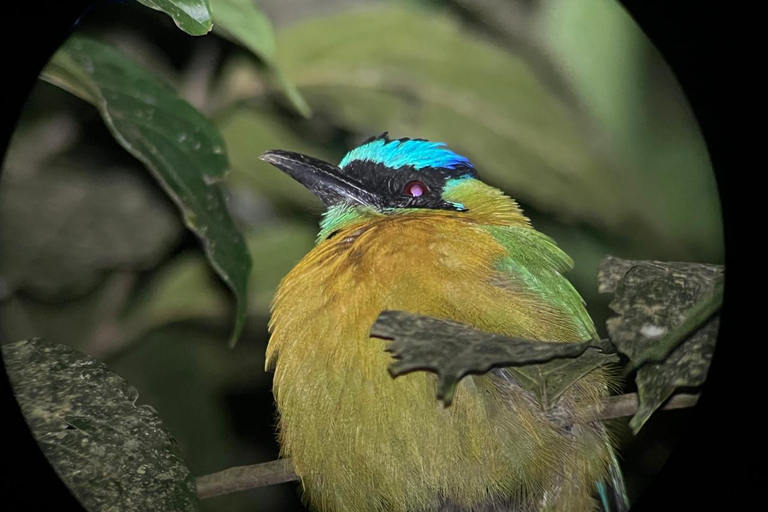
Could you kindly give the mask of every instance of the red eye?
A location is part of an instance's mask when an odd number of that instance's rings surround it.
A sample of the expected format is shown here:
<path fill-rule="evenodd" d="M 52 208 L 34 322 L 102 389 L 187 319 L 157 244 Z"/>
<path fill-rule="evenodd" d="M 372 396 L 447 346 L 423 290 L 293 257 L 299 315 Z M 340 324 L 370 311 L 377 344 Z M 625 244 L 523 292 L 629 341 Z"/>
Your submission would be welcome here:
<path fill-rule="evenodd" d="M 419 181 L 412 181 L 405 185 L 404 190 L 404 194 L 414 197 L 419 197 L 428 193 L 429 191 L 427 186 L 423 182 Z"/>

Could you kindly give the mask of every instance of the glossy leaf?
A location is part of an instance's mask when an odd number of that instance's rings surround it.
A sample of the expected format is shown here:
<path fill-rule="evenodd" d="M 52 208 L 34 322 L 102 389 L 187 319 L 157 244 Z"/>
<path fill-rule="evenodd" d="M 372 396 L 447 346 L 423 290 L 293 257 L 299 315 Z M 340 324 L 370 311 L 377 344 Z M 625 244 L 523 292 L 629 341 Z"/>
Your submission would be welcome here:
<path fill-rule="evenodd" d="M 630 427 L 636 433 L 657 409 L 663 405 L 676 389 L 701 386 L 705 381 L 713 353 L 719 326 L 719 316 L 704 318 L 702 324 L 695 327 L 681 344 L 677 344 L 662 363 L 653 363 L 660 353 L 665 353 L 670 346 L 666 341 L 666 334 L 685 324 L 702 300 L 715 293 L 723 279 L 723 266 L 687 263 L 624 260 L 610 256 L 602 264 L 599 276 L 600 292 L 613 292 L 614 296 L 610 306 L 619 316 L 608 319 L 607 325 L 610 336 L 619 351 L 627 355 L 631 363 L 639 367 L 635 376 L 639 397 L 639 409 L 630 422 Z"/>
<path fill-rule="evenodd" d="M 584 352 L 590 348 L 612 349 L 609 344 L 597 342 L 564 343 L 529 340 L 484 332 L 456 322 L 399 311 L 384 311 L 371 329 L 371 337 L 393 340 L 386 349 L 397 360 L 390 365 L 389 371 L 395 377 L 417 370 L 429 370 L 438 374 L 437 398 L 443 401 L 446 406 L 452 402 L 458 382 L 467 375 L 487 373 L 491 368 L 506 367 L 516 375 L 519 370 L 525 378 L 521 385 L 536 395 L 544 407 L 554 404 L 562 392 L 571 384 L 604 362 L 606 356 L 598 351 Z M 544 384 L 548 378 L 552 380 L 549 386 Z"/>
<path fill-rule="evenodd" d="M 198 112 L 173 91 L 107 45 L 85 38 L 73 37 L 56 53 L 42 75 L 44 79 L 77 95 L 96 106 L 114 137 L 128 151 L 147 166 L 182 212 L 185 224 L 202 239 L 205 252 L 212 266 L 233 292 L 237 300 L 237 309 L 231 343 L 236 341 L 243 327 L 247 310 L 247 283 L 251 262 L 242 236 L 229 214 L 221 185 L 228 167 L 223 140 L 213 126 Z"/>
<path fill-rule="evenodd" d="M 213 22 L 209 0 L 138 0 L 139 3 L 151 8 L 165 13 L 171 17 L 176 25 L 182 30 L 193 36 L 199 36 L 207 34 L 213 28 Z"/>
<path fill-rule="evenodd" d="M 147 405 L 136 406 L 137 390 L 101 363 L 64 345 L 33 339 L 2 346 L 2 353 L 9 378 L 23 414 L 41 449 L 59 476 L 88 510 L 122 510 L 128 512 L 198 512 L 200 508 L 194 480 L 182 458 L 174 439 L 162 424 L 157 412 Z"/>

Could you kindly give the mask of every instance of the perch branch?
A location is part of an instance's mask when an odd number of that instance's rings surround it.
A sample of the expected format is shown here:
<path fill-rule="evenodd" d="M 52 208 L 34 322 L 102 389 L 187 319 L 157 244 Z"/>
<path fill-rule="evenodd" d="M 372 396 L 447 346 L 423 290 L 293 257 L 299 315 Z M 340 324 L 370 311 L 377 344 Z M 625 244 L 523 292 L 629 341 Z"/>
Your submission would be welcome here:
<path fill-rule="evenodd" d="M 272 461 L 255 465 L 233 467 L 222 471 L 197 478 L 196 483 L 198 496 L 203 499 L 231 493 L 239 491 L 298 480 L 298 477 L 293 470 L 293 466 L 290 459 L 279 459 Z"/>
<path fill-rule="evenodd" d="M 199 477 L 196 481 L 198 495 L 201 499 L 205 499 L 245 490 L 299 480 L 294 470 L 290 459 L 280 459 L 264 463 L 230 468 L 219 472 Z M 632 416 L 638 410 L 638 397 L 636 393 L 607 397 L 595 415 L 595 419 L 602 421 L 621 417 Z M 661 409 L 668 410 L 692 407 L 698 402 L 699 394 L 678 394 L 671 397 Z"/>

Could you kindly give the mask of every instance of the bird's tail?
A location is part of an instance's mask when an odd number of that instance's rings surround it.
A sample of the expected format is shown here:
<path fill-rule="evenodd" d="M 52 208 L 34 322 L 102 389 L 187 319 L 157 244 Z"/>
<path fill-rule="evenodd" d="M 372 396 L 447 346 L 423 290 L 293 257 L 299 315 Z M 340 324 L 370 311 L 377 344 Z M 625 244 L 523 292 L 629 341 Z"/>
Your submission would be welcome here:
<path fill-rule="evenodd" d="M 607 479 L 597 483 L 597 487 L 602 507 L 602 512 L 628 512 L 630 504 L 626 491 L 624 479 L 615 453 L 611 447 L 611 462 L 609 468 L 609 474 Z"/>

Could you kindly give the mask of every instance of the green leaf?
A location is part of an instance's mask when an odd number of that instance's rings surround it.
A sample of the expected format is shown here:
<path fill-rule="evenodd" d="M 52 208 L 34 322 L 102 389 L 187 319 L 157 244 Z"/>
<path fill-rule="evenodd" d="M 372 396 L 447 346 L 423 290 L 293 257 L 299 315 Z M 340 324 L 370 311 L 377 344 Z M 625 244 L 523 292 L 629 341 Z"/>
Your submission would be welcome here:
<path fill-rule="evenodd" d="M 291 76 L 310 104 L 340 126 L 365 134 L 377 134 L 388 129 L 393 136 L 419 137 L 443 141 L 472 160 L 483 178 L 540 208 L 621 232 L 629 221 L 642 227 L 645 214 L 631 184 L 593 143 L 578 116 L 539 80 L 523 60 L 474 37 L 448 17 L 417 9 L 388 5 L 298 23 L 278 34 L 278 55 L 285 73 Z"/>
<path fill-rule="evenodd" d="M 223 35 L 246 48 L 266 63 L 272 63 L 275 56 L 275 35 L 270 21 L 256 6 L 253 0 L 210 0 L 214 18 L 216 30 L 223 29 Z"/>
<path fill-rule="evenodd" d="M 523 370 L 522 374 L 526 379 L 522 386 L 530 390 L 541 384 L 536 394 L 545 408 L 554 403 L 567 386 L 604 362 L 603 358 L 590 355 L 587 362 L 582 362 L 580 356 L 590 347 L 610 349 L 608 345 L 598 342 L 560 343 L 529 340 L 484 332 L 456 322 L 399 311 L 384 311 L 371 329 L 371 337 L 393 340 L 386 349 L 396 360 L 388 369 L 394 377 L 418 370 L 429 370 L 438 374 L 437 396 L 447 407 L 452 402 L 458 382 L 466 375 L 487 373 L 493 367 L 509 367 L 510 371 Z M 533 365 L 533 363 L 544 363 L 555 358 L 576 358 L 563 361 L 552 361 L 546 365 Z M 551 386 L 559 390 L 556 394 L 543 382 L 551 376 Z M 569 382 L 570 373 L 578 373 L 577 378 Z M 518 369 L 517 365 L 532 365 Z M 565 373 L 567 367 L 573 371 Z M 571 366 L 579 368 L 574 371 Z"/>
<path fill-rule="evenodd" d="M 297 89 L 279 67 L 275 59 L 275 37 L 270 21 L 256 6 L 252 0 L 211 0 L 215 22 L 215 30 L 224 37 L 245 47 L 266 64 L 273 79 L 284 93 L 289 101 L 300 114 L 307 118 L 311 116 L 311 109 Z"/>
<path fill-rule="evenodd" d="M 43 452 L 59 476 L 88 510 L 123 510 L 127 512 L 198 512 L 200 508 L 194 480 L 182 458 L 174 439 L 162 424 L 155 410 L 146 405 L 136 406 L 138 391 L 103 364 L 63 345 L 33 339 L 2 346 L 2 354 L 10 381 L 23 414 Z"/>
<path fill-rule="evenodd" d="M 724 276 L 722 266 L 691 263 L 623 260 L 609 256 L 602 264 L 598 278 L 601 292 L 614 292 L 610 306 L 619 316 L 608 319 L 607 326 L 611 339 L 619 351 L 625 354 L 635 367 L 639 366 L 635 379 L 639 396 L 639 407 L 629 426 L 636 433 L 659 407 L 663 405 L 676 389 L 701 386 L 705 381 L 713 353 L 719 325 L 719 317 L 710 315 L 699 319 L 700 325 L 685 327 L 692 313 L 717 295 Z M 684 334 L 688 330 L 688 335 L 680 345 L 678 339 L 669 340 L 668 333 Z M 661 363 L 651 363 L 667 351 L 666 359 Z"/>
<path fill-rule="evenodd" d="M 233 186 L 249 188 L 272 200 L 313 207 L 320 207 L 321 203 L 313 194 L 303 187 L 297 185 L 295 181 L 287 175 L 278 171 L 271 165 L 259 159 L 260 154 L 269 149 L 284 149 L 309 154 L 316 157 L 333 160 L 333 156 L 321 147 L 311 144 L 300 138 L 282 122 L 281 118 L 259 109 L 242 106 L 236 108 L 217 119 L 216 123 L 227 144 L 232 172 L 231 181 Z"/>
<path fill-rule="evenodd" d="M 137 338 L 145 335 L 149 331 L 168 324 L 192 320 L 217 320 L 223 318 L 226 304 L 220 290 L 211 279 L 202 258 L 192 254 L 185 254 L 178 257 L 160 270 L 136 299 L 134 308 L 129 311 L 122 323 L 121 331 L 130 338 Z M 249 298 L 249 315 L 261 318 L 269 317 L 269 305 L 280 281 L 303 256 L 313 248 L 316 230 L 305 224 L 292 222 L 262 224 L 254 232 L 247 234 L 247 245 L 253 259 L 262 263 L 251 275 L 248 288 Z"/>
<path fill-rule="evenodd" d="M 163 12 L 169 15 L 177 26 L 182 30 L 193 36 L 199 36 L 204 35 L 211 31 L 213 26 L 213 22 L 209 0 L 137 0 L 142 4 L 155 10 Z"/>
<path fill-rule="evenodd" d="M 242 235 L 230 217 L 220 182 L 224 179 L 228 164 L 223 141 L 214 127 L 198 112 L 174 92 L 110 47 L 86 38 L 73 37 L 64 44 L 43 72 L 44 79 L 69 91 L 94 104 L 99 110 L 108 128 L 119 143 L 148 168 L 181 210 L 186 225 L 201 238 L 205 252 L 212 266 L 233 292 L 237 300 L 235 323 L 230 343 L 235 343 L 243 328 L 247 310 L 247 283 L 251 262 Z"/>
<path fill-rule="evenodd" d="M 620 3 L 613 0 L 582 0 L 577 2 L 561 1 L 543 1 L 536 24 L 532 29 L 546 47 L 549 57 L 578 96 L 623 165 L 623 170 L 634 183 L 636 200 L 644 200 L 646 217 L 659 235 L 653 246 L 656 254 L 668 254 L 670 258 L 695 259 L 701 261 L 717 261 L 722 259 L 723 242 L 722 221 L 716 183 L 705 142 L 683 91 L 663 57 Z M 696 204 L 696 214 L 691 216 L 690 205 L 693 200 Z"/>

